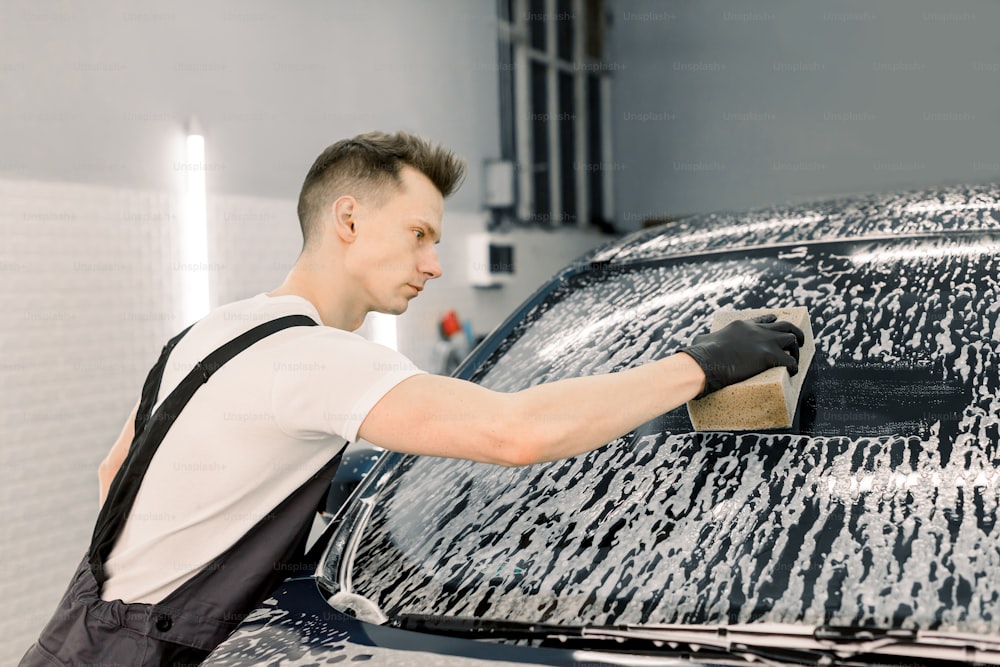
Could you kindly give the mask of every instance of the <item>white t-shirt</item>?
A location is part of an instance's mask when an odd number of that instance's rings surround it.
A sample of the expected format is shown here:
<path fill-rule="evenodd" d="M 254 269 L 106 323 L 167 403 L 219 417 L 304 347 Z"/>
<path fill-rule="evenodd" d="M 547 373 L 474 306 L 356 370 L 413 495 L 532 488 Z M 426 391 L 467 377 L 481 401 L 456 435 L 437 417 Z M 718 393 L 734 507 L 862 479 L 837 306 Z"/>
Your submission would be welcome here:
<path fill-rule="evenodd" d="M 124 529 L 107 561 L 102 598 L 129 602 L 158 603 L 221 554 L 352 440 L 370 409 L 397 383 L 421 372 L 405 356 L 352 333 L 323 325 L 286 328 L 258 342 L 226 363 L 196 392 L 168 432 L 152 460 Z M 293 295 L 271 297 L 263 294 L 223 306 L 203 318 L 179 341 L 166 362 L 156 408 L 198 361 L 220 346 L 261 323 L 287 315 L 304 314 L 321 323 L 319 314 L 309 301 Z"/>

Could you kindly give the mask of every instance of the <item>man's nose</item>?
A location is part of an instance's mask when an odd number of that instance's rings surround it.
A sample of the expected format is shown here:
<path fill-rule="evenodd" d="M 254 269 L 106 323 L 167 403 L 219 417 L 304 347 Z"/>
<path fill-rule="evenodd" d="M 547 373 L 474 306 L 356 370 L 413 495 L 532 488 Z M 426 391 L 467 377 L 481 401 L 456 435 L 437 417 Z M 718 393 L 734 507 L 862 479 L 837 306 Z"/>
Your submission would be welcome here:
<path fill-rule="evenodd" d="M 436 252 L 432 247 L 424 255 L 419 269 L 423 275 L 427 277 L 428 280 L 440 277 L 443 272 Z"/>

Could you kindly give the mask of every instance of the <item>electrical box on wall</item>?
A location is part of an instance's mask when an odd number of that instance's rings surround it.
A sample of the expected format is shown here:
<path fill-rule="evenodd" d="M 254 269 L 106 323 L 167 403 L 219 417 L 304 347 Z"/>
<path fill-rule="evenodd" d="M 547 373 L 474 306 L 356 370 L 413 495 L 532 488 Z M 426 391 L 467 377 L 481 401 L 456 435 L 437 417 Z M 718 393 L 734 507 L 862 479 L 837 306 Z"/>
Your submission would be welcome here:
<path fill-rule="evenodd" d="M 480 233 L 468 236 L 468 263 L 470 284 L 475 287 L 499 287 L 511 280 L 515 273 L 515 246 L 512 242 L 496 235 L 485 233 Z"/>
<path fill-rule="evenodd" d="M 512 207 L 516 203 L 515 196 L 515 167 L 513 162 L 509 161 L 489 160 L 484 163 L 484 175 L 483 180 L 484 184 L 483 203 L 487 208 L 499 208 Z"/>

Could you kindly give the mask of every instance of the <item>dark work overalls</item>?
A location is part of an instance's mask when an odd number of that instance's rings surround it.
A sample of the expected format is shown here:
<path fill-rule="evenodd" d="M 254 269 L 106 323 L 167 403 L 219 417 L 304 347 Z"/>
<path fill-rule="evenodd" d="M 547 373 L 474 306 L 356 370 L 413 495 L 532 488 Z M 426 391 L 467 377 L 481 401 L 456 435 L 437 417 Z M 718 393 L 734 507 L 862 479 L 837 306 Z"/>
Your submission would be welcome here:
<path fill-rule="evenodd" d="M 311 318 L 296 314 L 259 325 L 219 348 L 195 366 L 162 403 L 154 414 L 150 414 L 156 401 L 165 364 L 173 348 L 190 327 L 169 341 L 146 379 L 135 420 L 135 434 L 128 453 L 100 511 L 89 550 L 77 570 L 54 615 L 20 663 L 22 667 L 93 664 L 103 666 L 196 665 L 235 628 L 238 623 L 284 579 L 309 567 L 303 552 L 315 512 L 325 498 L 341 455 L 334 456 L 318 473 L 264 517 L 243 538 L 157 605 L 102 600 L 99 593 L 106 578 L 104 564 L 123 528 L 151 460 L 174 420 L 194 393 L 223 364 L 254 343 L 271 334 L 291 326 L 317 325 Z"/>

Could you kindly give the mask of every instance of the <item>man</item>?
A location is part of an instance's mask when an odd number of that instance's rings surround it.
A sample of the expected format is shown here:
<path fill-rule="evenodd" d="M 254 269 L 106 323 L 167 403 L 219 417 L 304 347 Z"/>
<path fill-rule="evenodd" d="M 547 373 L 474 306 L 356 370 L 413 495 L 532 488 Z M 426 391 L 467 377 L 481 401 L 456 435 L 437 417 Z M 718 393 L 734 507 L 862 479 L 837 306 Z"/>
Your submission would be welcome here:
<path fill-rule="evenodd" d="M 409 134 L 371 133 L 333 144 L 316 159 L 303 184 L 297 209 L 304 239 L 302 252 L 283 284 L 273 291 L 218 308 L 167 344 L 122 432 L 99 471 L 102 510 L 91 546 L 55 616 L 21 664 L 194 664 L 203 657 L 272 589 L 299 555 L 316 505 L 323 499 L 340 450 L 360 437 L 389 450 L 518 466 L 583 454 L 698 396 L 780 364 L 794 372 L 802 333 L 785 322 L 736 323 L 669 357 L 617 373 L 558 381 L 513 393 L 499 393 L 462 380 L 423 373 L 400 354 L 353 335 L 369 312 L 400 314 L 442 270 L 435 249 L 442 236 L 443 199 L 459 186 L 465 167 L 453 154 Z M 289 327 L 267 331 L 247 344 L 245 337 L 277 322 Z"/>

